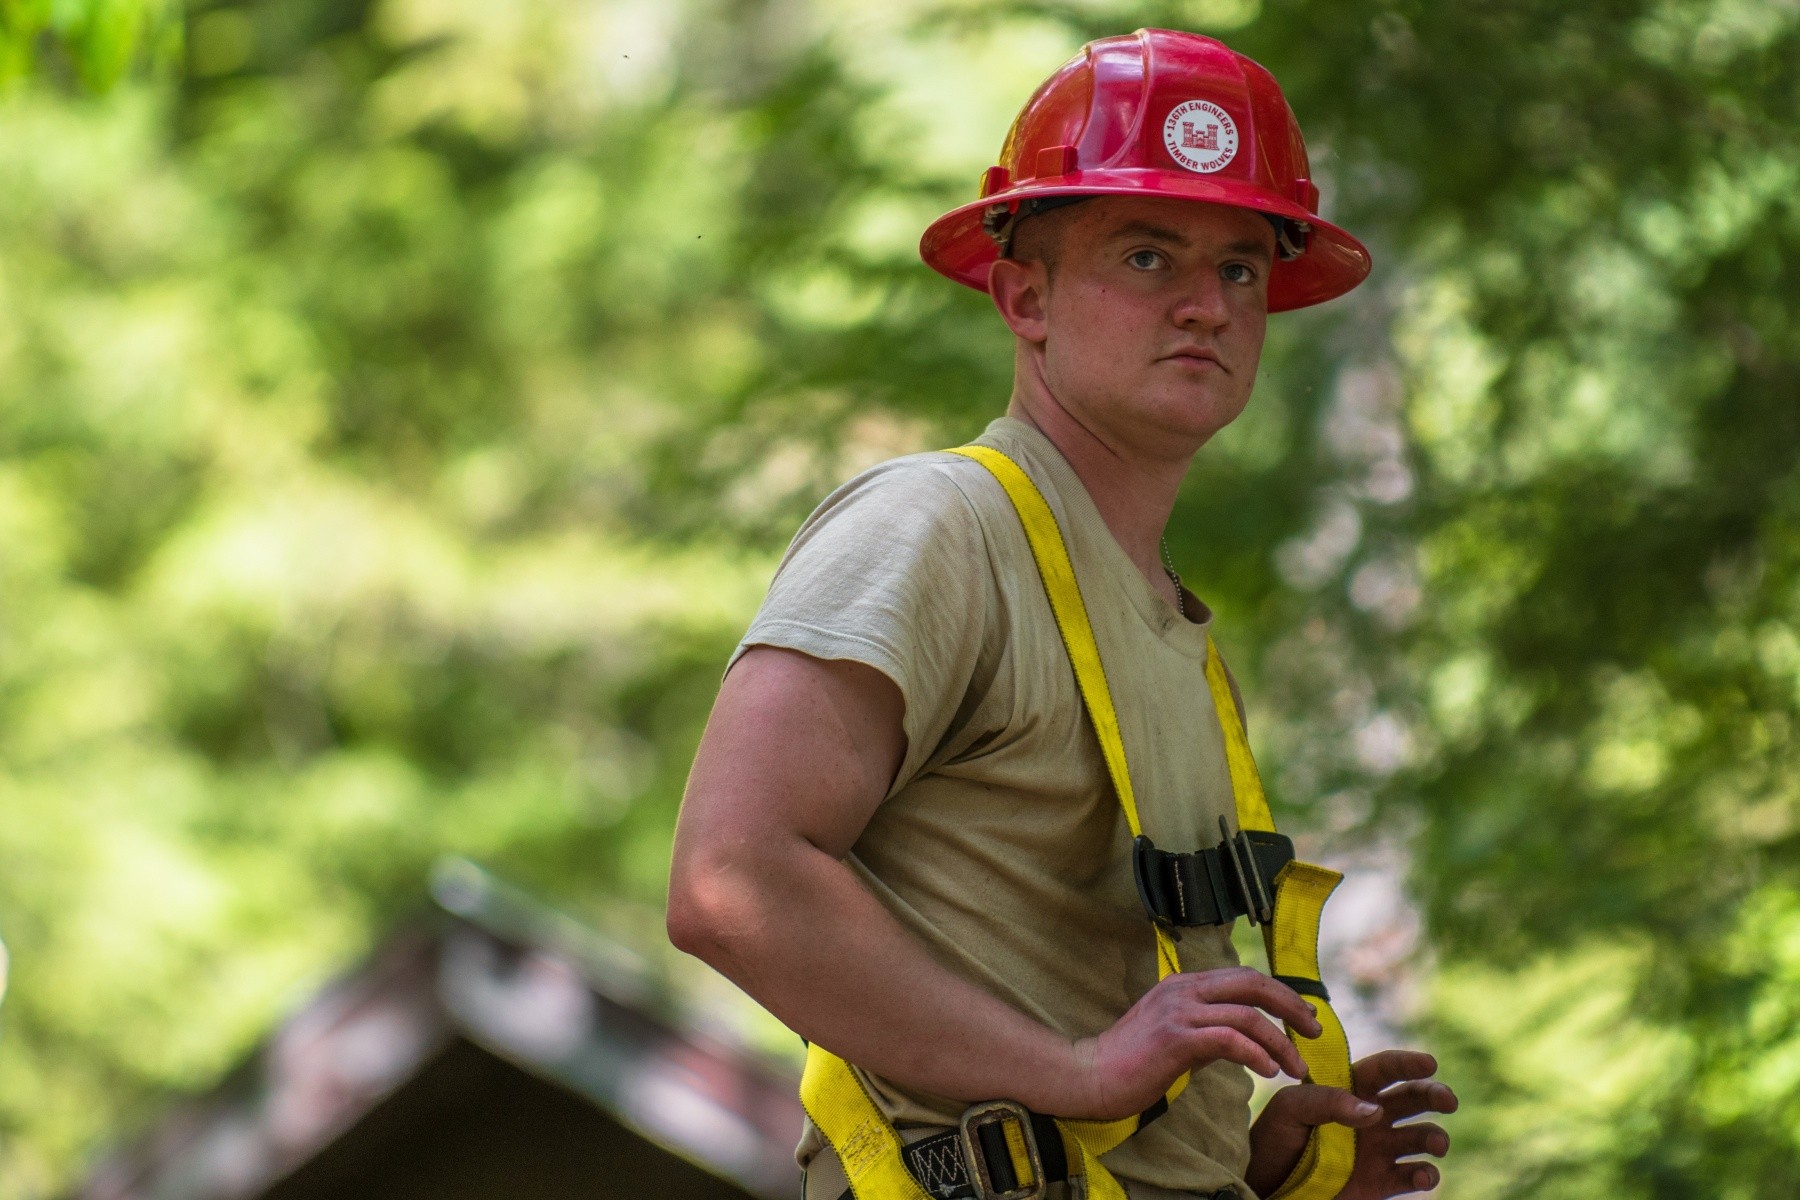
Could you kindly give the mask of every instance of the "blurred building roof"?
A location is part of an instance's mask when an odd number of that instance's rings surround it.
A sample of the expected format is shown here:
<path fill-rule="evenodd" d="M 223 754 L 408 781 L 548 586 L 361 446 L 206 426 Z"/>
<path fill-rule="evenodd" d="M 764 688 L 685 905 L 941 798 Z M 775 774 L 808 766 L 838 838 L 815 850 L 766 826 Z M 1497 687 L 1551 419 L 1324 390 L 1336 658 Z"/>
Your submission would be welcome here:
<path fill-rule="evenodd" d="M 365 963 L 312 998 L 216 1089 L 165 1114 L 138 1142 L 105 1161 L 76 1195 L 81 1200 L 318 1200 L 323 1197 L 452 1200 L 529 1195 L 535 1200 L 618 1195 L 700 1200 L 794 1196 L 800 1179 L 791 1155 L 803 1120 L 792 1070 L 695 1027 L 633 955 L 577 923 L 536 905 L 470 864 L 452 861 L 437 873 L 437 918 L 394 936 Z"/>

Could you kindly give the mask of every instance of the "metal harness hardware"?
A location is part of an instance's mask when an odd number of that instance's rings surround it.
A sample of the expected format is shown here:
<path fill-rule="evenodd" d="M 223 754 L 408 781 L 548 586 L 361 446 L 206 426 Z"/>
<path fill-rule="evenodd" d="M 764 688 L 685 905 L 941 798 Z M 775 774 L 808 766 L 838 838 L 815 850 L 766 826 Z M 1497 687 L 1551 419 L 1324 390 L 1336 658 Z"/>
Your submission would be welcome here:
<path fill-rule="evenodd" d="M 965 1111 L 960 1126 L 905 1144 L 900 1151 L 907 1170 L 930 1200 L 1033 1200 L 1046 1194 L 1050 1186 L 1070 1179 L 1068 1157 L 1056 1119 L 1005 1101 L 978 1104 Z M 854 1190 L 846 1190 L 838 1200 L 854 1200 Z"/>
<path fill-rule="evenodd" d="M 997 1100 L 973 1105 L 961 1116 L 960 1136 L 976 1200 L 1043 1200 L 1049 1181 L 1028 1108 L 1009 1100 Z M 1019 1166 L 1025 1167 L 1029 1178 L 1020 1179 Z"/>

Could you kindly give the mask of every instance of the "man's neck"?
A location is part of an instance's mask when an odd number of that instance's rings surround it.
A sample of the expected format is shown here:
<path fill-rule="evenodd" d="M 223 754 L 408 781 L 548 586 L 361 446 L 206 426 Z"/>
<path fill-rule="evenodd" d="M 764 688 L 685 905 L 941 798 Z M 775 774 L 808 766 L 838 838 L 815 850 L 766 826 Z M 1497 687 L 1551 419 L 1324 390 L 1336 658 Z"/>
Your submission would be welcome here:
<path fill-rule="evenodd" d="M 1161 563 L 1160 543 L 1193 451 L 1183 458 L 1171 459 L 1135 454 L 1130 446 L 1082 422 L 1036 380 L 1017 382 L 1006 414 L 1036 428 L 1052 442 L 1078 476 L 1111 534 L 1153 587 L 1173 602 L 1175 591 Z"/>

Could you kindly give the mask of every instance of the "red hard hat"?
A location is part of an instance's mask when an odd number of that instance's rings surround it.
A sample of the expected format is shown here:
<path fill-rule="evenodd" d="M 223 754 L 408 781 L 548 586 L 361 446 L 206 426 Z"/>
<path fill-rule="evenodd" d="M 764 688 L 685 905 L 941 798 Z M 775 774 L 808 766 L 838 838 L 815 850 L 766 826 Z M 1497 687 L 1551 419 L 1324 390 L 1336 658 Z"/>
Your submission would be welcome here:
<path fill-rule="evenodd" d="M 919 247 L 926 264 L 952 279 L 984 292 L 1007 222 L 1026 202 L 1056 197 L 1119 195 L 1183 198 L 1241 207 L 1283 218 L 1282 254 L 1269 280 L 1269 312 L 1300 308 L 1337 297 L 1363 281 L 1372 266 L 1367 250 L 1349 233 L 1317 217 L 1319 189 L 1312 183 L 1302 133 L 1276 81 L 1263 67 L 1212 38 L 1179 31 L 1148 29 L 1090 43 L 1040 87 L 1015 119 L 997 165 L 985 172 L 979 200 L 953 210 L 929 226 Z"/>

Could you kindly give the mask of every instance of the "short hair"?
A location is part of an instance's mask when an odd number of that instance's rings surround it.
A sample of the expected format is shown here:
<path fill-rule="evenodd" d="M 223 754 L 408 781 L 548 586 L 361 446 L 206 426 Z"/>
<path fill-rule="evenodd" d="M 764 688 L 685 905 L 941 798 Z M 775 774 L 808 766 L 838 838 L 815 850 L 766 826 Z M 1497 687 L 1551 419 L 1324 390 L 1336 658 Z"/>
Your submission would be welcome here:
<path fill-rule="evenodd" d="M 1001 256 L 1023 262 L 1043 262 L 1047 275 L 1053 276 L 1058 265 L 1062 248 L 1062 232 L 1068 223 L 1067 218 L 1059 215 L 1089 196 L 1057 197 L 1026 203 L 1017 214 L 1000 249 Z"/>

